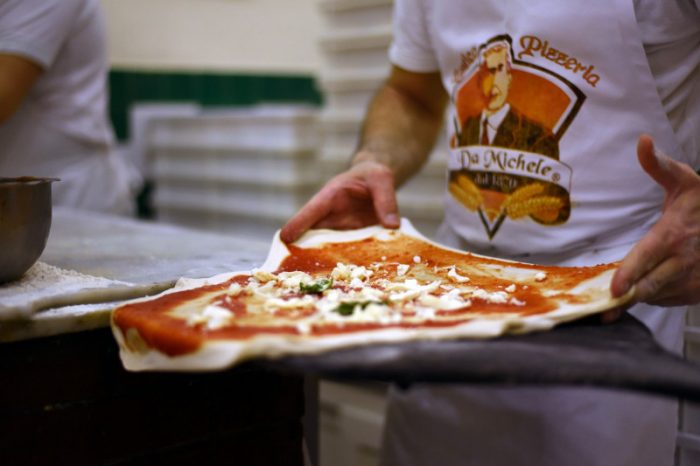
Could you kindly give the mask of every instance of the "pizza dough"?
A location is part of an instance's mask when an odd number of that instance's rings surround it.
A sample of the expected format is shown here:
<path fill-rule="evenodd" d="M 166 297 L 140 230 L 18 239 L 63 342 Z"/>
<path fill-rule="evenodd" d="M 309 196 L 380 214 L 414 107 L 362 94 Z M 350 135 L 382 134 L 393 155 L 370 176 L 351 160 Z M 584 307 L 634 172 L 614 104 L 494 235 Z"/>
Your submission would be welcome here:
<path fill-rule="evenodd" d="M 619 306 L 631 299 L 632 292 L 616 300 L 609 294 L 610 281 L 615 271 L 615 264 L 586 267 L 546 267 L 495 259 L 446 248 L 424 238 L 406 219 L 398 231 L 372 227 L 349 231 L 314 230 L 289 247 L 275 237 L 267 259 L 259 270 L 219 275 L 208 279 L 181 279 L 175 287 L 157 296 L 132 301 L 116 309 L 112 317 L 112 329 L 119 344 L 122 361 L 128 370 L 165 370 L 190 371 L 223 369 L 249 358 L 317 353 L 343 347 L 424 339 L 491 338 L 505 334 L 547 330 L 558 324 Z"/>

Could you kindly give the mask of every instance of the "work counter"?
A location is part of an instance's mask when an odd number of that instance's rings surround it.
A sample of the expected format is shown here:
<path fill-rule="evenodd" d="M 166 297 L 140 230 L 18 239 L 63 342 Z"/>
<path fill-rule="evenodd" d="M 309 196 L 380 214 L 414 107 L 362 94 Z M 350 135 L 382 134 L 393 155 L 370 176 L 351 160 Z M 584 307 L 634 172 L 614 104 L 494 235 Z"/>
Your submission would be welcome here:
<path fill-rule="evenodd" d="M 4 464 L 54 464 L 60 456 L 62 464 L 115 464 L 126 465 L 193 464 L 303 465 L 302 440 L 305 430 L 311 458 L 315 457 L 316 407 L 314 376 L 359 381 L 381 381 L 408 387 L 417 383 L 452 383 L 542 386 L 546 385 L 595 386 L 636 391 L 700 401 L 700 367 L 662 349 L 642 324 L 629 315 L 612 325 L 601 325 L 596 316 L 547 331 L 488 340 L 419 341 L 348 348 L 323 354 L 254 361 L 217 373 L 184 374 L 164 373 L 128 373 L 121 368 L 116 344 L 109 329 L 109 312 L 115 303 L 97 301 L 77 306 L 66 301 L 59 308 L 39 310 L 30 319 L 0 320 L 0 449 Z M 130 293 L 154 293 L 172 286 L 179 277 L 206 277 L 225 272 L 251 269 L 263 264 L 271 239 L 249 240 L 132 220 L 57 209 L 51 235 L 40 262 L 127 284 Z M 301 425 L 304 409 L 310 414 Z"/>
<path fill-rule="evenodd" d="M 165 373 L 128 373 L 121 367 L 116 344 L 109 329 L 109 312 L 114 303 L 96 302 L 80 305 L 70 304 L 36 312 L 31 319 L 0 321 L 0 448 L 2 464 L 139 465 L 188 464 L 303 465 L 301 421 L 304 409 L 304 380 L 301 376 L 288 375 L 258 367 L 245 366 L 220 373 L 179 374 Z M 56 208 L 50 236 L 41 263 L 129 283 L 145 294 L 171 287 L 179 277 L 202 277 L 259 266 L 264 260 L 270 240 L 254 241 L 152 223 Z"/>

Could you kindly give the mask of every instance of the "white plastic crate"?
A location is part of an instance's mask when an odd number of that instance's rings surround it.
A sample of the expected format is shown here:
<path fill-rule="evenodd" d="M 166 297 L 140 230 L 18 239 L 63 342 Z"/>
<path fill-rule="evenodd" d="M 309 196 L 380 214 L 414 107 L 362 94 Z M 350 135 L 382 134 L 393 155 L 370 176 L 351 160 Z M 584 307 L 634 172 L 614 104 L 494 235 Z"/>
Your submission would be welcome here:
<path fill-rule="evenodd" d="M 349 31 L 336 31 L 328 32 L 319 38 L 319 43 L 325 68 L 336 70 L 357 70 L 361 69 L 381 71 L 385 75 L 391 67 L 388 57 L 388 49 L 392 39 L 391 26 L 372 29 L 365 28 Z"/>
<path fill-rule="evenodd" d="M 320 87 L 325 96 L 325 113 L 345 113 L 352 116 L 353 119 L 362 119 L 366 112 L 369 103 L 382 84 L 386 74 L 370 72 L 363 76 L 356 73 L 348 75 L 344 75 L 340 73 L 332 74 L 328 74 L 320 79 Z"/>
<path fill-rule="evenodd" d="M 210 149 L 249 150 L 271 151 L 278 150 L 311 150 L 317 147 L 319 140 L 319 132 L 317 124 L 317 111 L 314 107 L 298 106 L 261 105 L 248 108 L 219 110 L 208 110 L 196 116 L 189 116 L 161 118 L 152 121 L 149 148 L 182 148 L 193 147 Z"/>
<path fill-rule="evenodd" d="M 316 191 L 317 185 L 302 186 L 292 189 L 267 185 L 214 182 L 205 182 L 194 180 L 177 180 L 163 179 L 157 181 L 154 192 L 153 202 L 157 213 L 161 207 L 184 207 L 228 214 L 235 214 L 274 220 L 286 220 L 296 213 L 303 205 Z"/>
<path fill-rule="evenodd" d="M 129 115 L 129 138 L 128 149 L 129 155 L 141 174 L 146 178 L 150 178 L 152 169 L 151 160 L 148 155 L 150 140 L 151 125 L 152 121 L 164 118 L 178 116 L 193 116 L 201 113 L 201 108 L 198 104 L 192 103 L 136 103 L 131 107 Z"/>
<path fill-rule="evenodd" d="M 323 68 L 320 80 L 320 88 L 325 92 L 343 92 L 358 91 L 375 92 L 381 85 L 386 80 L 387 74 L 384 69 L 370 68 L 347 70 L 342 71 L 334 68 Z"/>
<path fill-rule="evenodd" d="M 167 223 L 202 230 L 219 232 L 258 240 L 269 243 L 274 236 L 275 232 L 283 226 L 284 222 L 280 220 L 268 219 L 251 216 L 218 212 L 180 206 L 176 205 L 170 206 L 159 206 L 157 217 L 159 222 Z"/>
<path fill-rule="evenodd" d="M 265 151 L 245 150 L 219 150 L 175 148 L 155 148 L 151 154 L 153 161 L 153 174 L 156 179 L 196 179 L 205 182 L 223 181 L 245 183 L 255 182 L 281 187 L 294 188 L 319 182 L 318 164 L 315 152 L 310 150 Z"/>
<path fill-rule="evenodd" d="M 323 0 L 319 2 L 320 11 L 323 14 L 325 25 L 329 29 L 350 29 L 364 26 L 369 27 L 380 26 L 391 22 L 393 0 Z"/>
<path fill-rule="evenodd" d="M 360 114 L 343 111 L 332 111 L 324 111 L 321 117 L 322 137 L 322 145 L 324 153 L 339 153 L 344 152 L 350 155 L 357 146 L 360 131 L 362 123 L 362 115 Z"/>
<path fill-rule="evenodd" d="M 374 48 L 383 48 L 387 50 L 392 40 L 392 25 L 389 23 L 376 26 L 361 25 L 363 26 L 350 29 L 335 29 L 324 32 L 319 38 L 319 43 L 322 49 L 328 52 L 345 52 L 351 50 Z"/>
<path fill-rule="evenodd" d="M 368 47 L 342 51 L 343 52 L 322 50 L 321 57 L 322 57 L 323 69 L 352 70 L 363 69 L 372 70 L 388 76 L 391 66 L 388 56 L 388 48 L 385 46 L 368 46 Z"/>

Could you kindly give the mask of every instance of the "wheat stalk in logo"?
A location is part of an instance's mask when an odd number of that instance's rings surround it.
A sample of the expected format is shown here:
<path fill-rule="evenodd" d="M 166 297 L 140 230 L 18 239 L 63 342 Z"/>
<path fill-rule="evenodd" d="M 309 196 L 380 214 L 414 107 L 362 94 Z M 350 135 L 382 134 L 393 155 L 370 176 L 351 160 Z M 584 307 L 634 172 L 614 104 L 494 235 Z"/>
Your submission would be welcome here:
<path fill-rule="evenodd" d="M 560 211 L 564 206 L 564 200 L 555 196 L 542 194 L 547 189 L 544 184 L 535 182 L 518 188 L 505 200 L 502 207 L 508 217 L 512 219 L 522 218 L 526 216 L 531 216 L 544 223 L 556 222 Z"/>
<path fill-rule="evenodd" d="M 476 185 L 465 174 L 458 174 L 453 181 L 449 183 L 449 190 L 451 194 L 461 202 L 464 206 L 473 211 L 476 211 L 483 203 L 483 199 L 480 191 Z"/>

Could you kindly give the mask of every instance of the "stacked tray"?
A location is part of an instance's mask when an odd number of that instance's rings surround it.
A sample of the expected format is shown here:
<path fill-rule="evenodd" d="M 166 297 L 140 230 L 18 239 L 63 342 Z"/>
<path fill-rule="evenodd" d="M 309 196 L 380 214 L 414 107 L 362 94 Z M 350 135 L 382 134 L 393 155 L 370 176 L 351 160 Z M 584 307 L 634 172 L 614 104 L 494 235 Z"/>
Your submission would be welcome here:
<path fill-rule="evenodd" d="M 151 120 L 148 147 L 155 184 L 153 202 L 159 221 L 256 238 L 271 238 L 275 231 L 305 203 L 318 187 L 320 181 L 316 160 L 316 149 L 319 143 L 316 109 L 304 106 L 261 105 L 248 108 L 201 112 L 197 115 L 156 118 Z"/>

